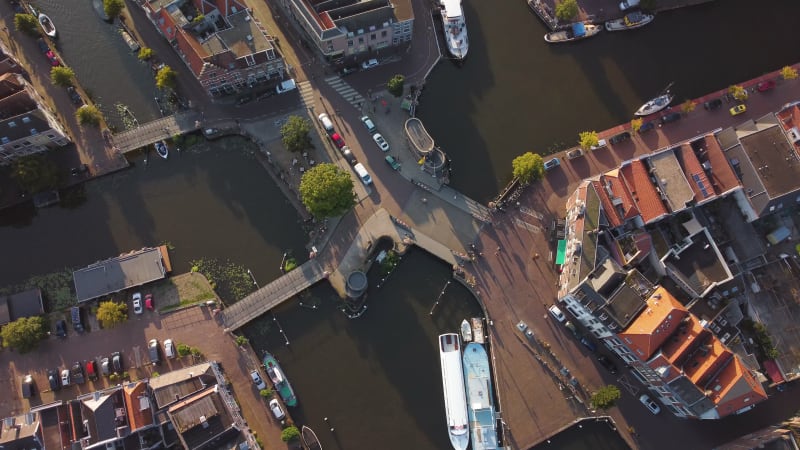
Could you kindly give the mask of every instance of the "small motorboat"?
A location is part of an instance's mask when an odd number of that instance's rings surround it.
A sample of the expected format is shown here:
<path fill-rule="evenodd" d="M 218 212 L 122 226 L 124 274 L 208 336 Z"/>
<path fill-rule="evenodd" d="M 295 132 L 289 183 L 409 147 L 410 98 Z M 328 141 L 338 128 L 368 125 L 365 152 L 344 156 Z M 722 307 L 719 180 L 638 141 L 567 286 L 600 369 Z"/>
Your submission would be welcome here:
<path fill-rule="evenodd" d="M 163 139 L 162 141 L 157 142 L 154 144 L 157 154 L 164 159 L 167 159 L 169 154 L 168 148 L 166 143 Z"/>
<path fill-rule="evenodd" d="M 632 12 L 619 19 L 605 22 L 605 27 L 607 31 L 619 31 L 639 28 L 650 23 L 654 20 L 654 15 L 644 14 L 641 12 Z"/>
<path fill-rule="evenodd" d="M 314 431 L 310 427 L 303 425 L 301 429 L 301 435 L 303 443 L 306 449 L 311 450 L 321 450 L 322 447 Z"/>
<path fill-rule="evenodd" d="M 635 113 L 636 116 L 647 116 L 658 112 L 666 108 L 674 100 L 674 96 L 669 90 L 672 85 L 671 83 L 657 96 L 647 102 L 638 109 Z"/>
<path fill-rule="evenodd" d="M 473 338 L 472 329 L 470 322 L 466 319 L 464 319 L 461 324 L 461 328 L 462 340 L 465 342 L 471 342 Z"/>
<path fill-rule="evenodd" d="M 44 31 L 46 35 L 52 38 L 57 38 L 57 31 L 51 19 L 45 14 L 40 12 L 38 15 L 38 20 Z"/>
<path fill-rule="evenodd" d="M 558 43 L 571 42 L 591 37 L 597 35 L 602 30 L 602 26 L 589 23 L 577 22 L 571 24 L 560 30 L 548 33 L 544 36 L 544 40 L 549 43 Z"/>

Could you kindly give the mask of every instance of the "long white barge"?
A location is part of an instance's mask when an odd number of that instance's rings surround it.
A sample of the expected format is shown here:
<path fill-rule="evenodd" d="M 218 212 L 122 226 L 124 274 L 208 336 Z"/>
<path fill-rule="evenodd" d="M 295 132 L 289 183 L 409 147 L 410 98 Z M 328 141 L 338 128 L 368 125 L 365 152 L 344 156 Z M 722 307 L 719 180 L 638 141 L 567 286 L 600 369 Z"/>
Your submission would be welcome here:
<path fill-rule="evenodd" d="M 461 350 L 461 343 L 457 333 L 447 333 L 439 336 L 440 357 L 445 408 L 448 432 L 451 443 L 455 450 L 466 450 L 469 443 L 469 432 Z"/>

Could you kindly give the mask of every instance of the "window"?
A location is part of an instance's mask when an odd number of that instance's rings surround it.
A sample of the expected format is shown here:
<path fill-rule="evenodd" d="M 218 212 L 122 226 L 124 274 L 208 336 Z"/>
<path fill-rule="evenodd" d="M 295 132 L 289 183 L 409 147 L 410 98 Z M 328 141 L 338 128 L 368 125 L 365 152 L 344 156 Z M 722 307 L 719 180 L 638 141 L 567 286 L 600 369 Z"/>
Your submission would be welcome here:
<path fill-rule="evenodd" d="M 39 133 L 37 129 L 33 128 L 30 129 L 30 134 L 33 135 L 37 135 Z"/>
<path fill-rule="evenodd" d="M 245 56 L 245 60 L 248 66 L 252 66 L 256 64 L 255 59 L 253 55 L 251 54 Z"/>
<path fill-rule="evenodd" d="M 26 116 L 22 118 L 22 122 L 25 123 L 30 123 L 31 120 L 30 119 L 28 116 Z"/>
<path fill-rule="evenodd" d="M 376 34 L 374 33 L 373 32 L 370 36 L 370 40 L 374 41 L 376 38 Z"/>
<path fill-rule="evenodd" d="M 47 137 L 51 139 L 55 139 L 57 135 L 50 133 L 46 135 L 48 136 Z"/>
<path fill-rule="evenodd" d="M 364 42 L 364 41 L 363 37 L 359 37 L 358 42 L 359 44 L 363 44 Z"/>
<path fill-rule="evenodd" d="M 14 121 L 10 121 L 9 123 L 8 121 L 8 126 L 11 128 L 13 128 L 17 126 L 16 122 Z"/>
<path fill-rule="evenodd" d="M 348 40 L 347 43 L 348 47 L 352 47 L 354 43 L 353 44 L 353 40 Z"/>
<path fill-rule="evenodd" d="M 8 137 L 3 136 L 3 137 L 0 138 L 0 142 L 3 144 L 8 144 L 10 141 Z"/>
<path fill-rule="evenodd" d="M 386 38 L 388 34 L 386 30 L 384 30 L 381 32 L 381 36 L 382 38 Z"/>

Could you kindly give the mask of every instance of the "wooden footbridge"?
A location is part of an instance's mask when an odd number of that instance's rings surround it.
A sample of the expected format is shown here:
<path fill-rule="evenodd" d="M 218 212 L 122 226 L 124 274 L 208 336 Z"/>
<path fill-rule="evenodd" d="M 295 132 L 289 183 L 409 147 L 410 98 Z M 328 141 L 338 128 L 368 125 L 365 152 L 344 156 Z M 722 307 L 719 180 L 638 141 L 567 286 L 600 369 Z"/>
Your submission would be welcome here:
<path fill-rule="evenodd" d="M 200 128 L 200 123 L 201 115 L 194 111 L 186 111 L 158 119 L 141 125 L 133 129 L 118 133 L 113 135 L 113 144 L 120 152 L 124 154 L 142 147 L 145 147 L 161 140 L 185 133 L 194 131 Z"/>
<path fill-rule="evenodd" d="M 222 321 L 227 330 L 235 330 L 298 294 L 326 277 L 326 273 L 316 259 L 312 259 L 235 303 L 222 311 Z"/>

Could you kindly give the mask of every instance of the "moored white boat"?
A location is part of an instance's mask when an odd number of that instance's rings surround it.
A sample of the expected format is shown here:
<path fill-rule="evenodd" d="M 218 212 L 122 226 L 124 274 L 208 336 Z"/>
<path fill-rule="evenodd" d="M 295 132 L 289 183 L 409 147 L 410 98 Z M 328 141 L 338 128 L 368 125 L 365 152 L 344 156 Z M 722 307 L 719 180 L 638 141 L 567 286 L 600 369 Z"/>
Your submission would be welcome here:
<path fill-rule="evenodd" d="M 455 59 L 462 60 L 466 57 L 469 48 L 469 44 L 465 20 L 461 6 L 461 0 L 440 0 L 441 8 L 441 14 L 444 30 L 444 37 L 448 51 Z"/>
<path fill-rule="evenodd" d="M 322 448 L 321 444 L 314 431 L 309 427 L 303 424 L 301 431 L 301 437 L 304 445 L 307 450 L 321 450 Z"/>
<path fill-rule="evenodd" d="M 548 33 L 544 36 L 545 41 L 549 43 L 558 43 L 571 42 L 588 38 L 597 35 L 602 30 L 602 26 L 589 23 L 578 22 L 571 24 L 561 30 Z"/>
<path fill-rule="evenodd" d="M 654 15 L 646 14 L 639 12 L 632 12 L 619 19 L 617 19 L 605 22 L 605 27 L 607 31 L 619 31 L 639 28 L 646 25 L 654 20 Z"/>
<path fill-rule="evenodd" d="M 52 38 L 57 38 L 57 31 L 51 19 L 45 14 L 40 12 L 38 15 L 38 20 L 44 31 L 46 35 Z"/>
<path fill-rule="evenodd" d="M 652 99 L 640 107 L 635 113 L 636 116 L 645 116 L 656 113 L 666 108 L 673 101 L 674 97 L 671 93 L 667 92 L 666 93 L 658 96 Z"/>
<path fill-rule="evenodd" d="M 465 342 L 471 342 L 473 338 L 472 333 L 472 328 L 469 321 L 466 319 L 464 319 L 461 324 L 461 330 L 462 340 Z"/>
<path fill-rule="evenodd" d="M 482 344 L 485 342 L 485 338 L 482 319 L 477 317 L 471 319 L 471 321 L 473 332 L 473 341 Z"/>
<path fill-rule="evenodd" d="M 166 143 L 164 140 L 160 141 L 159 141 L 154 144 L 155 149 L 158 155 L 164 159 L 167 159 L 169 154 L 168 148 Z"/>
<path fill-rule="evenodd" d="M 439 346 L 443 388 L 445 409 L 448 433 L 452 445 L 455 450 L 466 450 L 469 443 L 467 408 L 462 364 L 461 347 L 458 334 L 453 333 L 439 335 Z"/>

